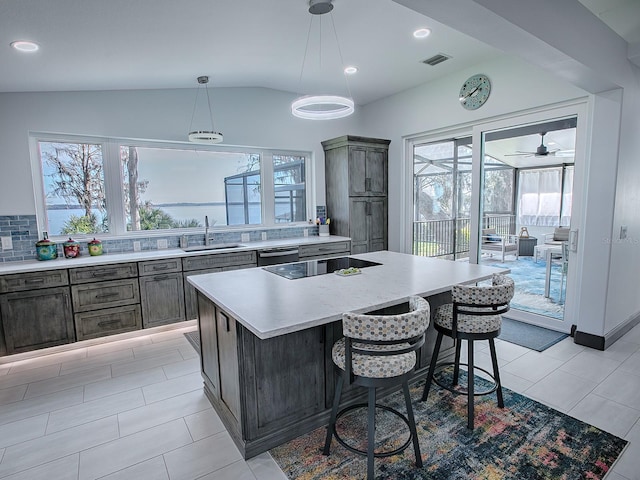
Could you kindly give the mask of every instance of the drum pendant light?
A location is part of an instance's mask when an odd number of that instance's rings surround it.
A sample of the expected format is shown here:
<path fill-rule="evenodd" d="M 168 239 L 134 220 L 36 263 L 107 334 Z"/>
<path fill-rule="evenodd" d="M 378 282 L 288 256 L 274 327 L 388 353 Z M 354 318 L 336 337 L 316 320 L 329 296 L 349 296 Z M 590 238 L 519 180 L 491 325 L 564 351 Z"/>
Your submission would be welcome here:
<path fill-rule="evenodd" d="M 348 81 L 345 76 L 346 88 L 350 97 L 345 97 L 337 95 L 307 95 L 299 97 L 292 103 L 291 108 L 292 114 L 297 117 L 305 119 L 321 120 L 342 118 L 351 115 L 354 111 L 354 103 L 350 96 Z M 312 14 L 300 76 L 300 84 L 302 80 L 311 31 L 311 26 L 314 16 L 320 16 L 331 12 L 333 8 L 332 0 L 310 0 L 308 12 Z M 332 15 L 330 15 L 331 21 L 341 63 L 344 70 L 344 64 Z"/>
<path fill-rule="evenodd" d="M 199 85 L 197 90 L 189 131 L 192 127 L 198 100 L 198 95 L 200 91 L 200 85 L 204 85 L 211 124 L 211 130 L 193 130 L 189 132 L 188 137 L 189 141 L 193 143 L 204 144 L 216 144 L 223 141 L 223 134 L 215 131 L 212 111 L 208 88 L 209 76 L 199 76 L 197 79 Z"/>

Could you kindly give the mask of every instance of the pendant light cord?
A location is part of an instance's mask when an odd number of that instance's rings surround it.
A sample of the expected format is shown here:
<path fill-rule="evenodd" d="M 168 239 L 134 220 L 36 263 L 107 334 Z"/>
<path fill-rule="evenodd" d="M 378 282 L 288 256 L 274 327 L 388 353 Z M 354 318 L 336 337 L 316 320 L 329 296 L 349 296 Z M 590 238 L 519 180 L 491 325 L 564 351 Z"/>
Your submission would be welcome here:
<path fill-rule="evenodd" d="M 343 71 L 342 73 L 344 78 L 347 89 L 348 95 L 351 98 L 353 98 L 351 93 L 347 75 L 344 74 L 345 63 L 344 62 L 337 33 L 337 28 L 336 30 L 333 14 L 332 12 L 329 13 L 331 20 L 334 34 L 336 41 L 337 48 L 339 53 L 341 67 L 342 67 Z"/>
<path fill-rule="evenodd" d="M 196 96 L 192 113 L 189 129 L 191 132 L 192 128 L 198 101 L 199 94 L 201 89 L 201 85 L 204 84 L 205 86 L 205 90 L 207 98 L 207 103 L 209 111 L 212 131 L 216 132 L 214 123 L 211 103 L 208 88 L 208 76 L 206 82 L 199 82 L 197 89 Z"/>
<path fill-rule="evenodd" d="M 309 25 L 306 44 L 300 73 L 298 89 L 299 93 L 303 93 L 302 90 L 302 81 L 304 68 L 306 61 L 309 46 L 310 40 L 311 31 L 313 19 L 312 15 L 309 22 Z"/>

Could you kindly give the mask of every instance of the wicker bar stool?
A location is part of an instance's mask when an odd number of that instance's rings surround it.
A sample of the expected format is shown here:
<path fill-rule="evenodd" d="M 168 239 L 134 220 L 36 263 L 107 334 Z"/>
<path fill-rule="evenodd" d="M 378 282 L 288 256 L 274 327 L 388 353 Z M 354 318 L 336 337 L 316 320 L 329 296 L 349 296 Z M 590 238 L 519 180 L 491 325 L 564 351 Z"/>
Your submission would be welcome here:
<path fill-rule="evenodd" d="M 443 305 L 436 310 L 434 318 L 434 327 L 438 333 L 432 358 L 421 401 L 427 400 L 432 381 L 455 394 L 466 394 L 468 398 L 467 428 L 474 429 L 474 396 L 483 395 L 497 392 L 497 401 L 500 408 L 504 406 L 494 339 L 500 334 L 502 319 L 501 315 L 509 311 L 509 304 L 514 294 L 514 282 L 512 278 L 499 274 L 493 274 L 491 286 L 453 285 L 452 290 L 452 303 Z M 453 338 L 456 344 L 452 385 L 445 385 L 438 380 L 436 373 L 451 365 L 451 362 L 437 365 L 437 360 L 444 335 Z M 492 359 L 493 374 L 474 365 L 474 342 L 479 340 L 488 340 Z M 461 340 L 466 340 L 468 344 L 468 383 L 466 391 L 457 389 L 460 365 Z M 494 380 L 492 388 L 479 392 L 474 392 L 474 373 L 475 369 L 482 370 Z"/>
<path fill-rule="evenodd" d="M 413 373 L 416 363 L 416 351 L 424 344 L 426 331 L 430 318 L 430 307 L 426 299 L 413 295 L 409 300 L 409 312 L 395 315 L 372 315 L 348 313 L 343 314 L 343 338 L 337 341 L 333 347 L 332 357 L 336 367 L 340 369 L 323 454 L 329 455 L 331 442 L 333 437 L 348 450 L 354 453 L 367 456 L 367 479 L 374 479 L 374 458 L 391 456 L 401 452 L 413 443 L 417 467 L 422 467 L 422 463 L 412 405 L 407 382 Z M 375 411 L 376 407 L 396 415 L 406 423 L 410 432 L 409 438 L 403 445 L 391 451 L 375 452 Z M 336 430 L 336 422 L 343 415 L 354 409 L 368 407 L 367 424 L 367 450 L 360 450 L 350 445 L 341 438 Z M 376 387 L 388 387 L 402 384 L 407 412 L 406 417 L 398 411 L 387 406 L 376 404 Z M 361 386 L 368 389 L 368 402 L 350 406 L 340 411 L 338 409 L 345 380 L 350 384 Z"/>

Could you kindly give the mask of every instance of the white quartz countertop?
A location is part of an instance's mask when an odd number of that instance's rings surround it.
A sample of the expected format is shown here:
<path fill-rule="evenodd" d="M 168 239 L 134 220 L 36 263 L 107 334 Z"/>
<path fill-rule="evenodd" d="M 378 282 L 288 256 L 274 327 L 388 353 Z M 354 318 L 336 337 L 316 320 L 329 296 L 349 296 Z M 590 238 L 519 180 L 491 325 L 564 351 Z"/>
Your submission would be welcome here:
<path fill-rule="evenodd" d="M 52 260 L 40 261 L 36 259 L 24 261 L 0 263 L 0 274 L 8 274 L 71 268 L 83 266 L 93 266 L 129 262 L 156 260 L 168 258 L 204 255 L 211 255 L 241 251 L 262 250 L 260 249 L 331 243 L 351 240 L 347 237 L 335 236 L 322 237 L 318 236 L 310 236 L 248 242 L 239 242 L 241 246 L 232 248 L 194 251 L 185 251 L 181 249 L 168 249 L 122 253 L 108 253 L 98 256 L 83 255 L 79 257 L 68 259 L 62 256 Z"/>
<path fill-rule="evenodd" d="M 260 339 L 265 339 L 328 323 L 342 318 L 342 313 L 348 311 L 363 313 L 404 302 L 410 295 L 428 296 L 447 291 L 455 284 L 475 282 L 489 278 L 495 273 L 508 273 L 509 270 L 441 259 L 423 257 L 387 251 L 381 251 L 351 256 L 383 264 L 360 269 L 362 274 L 345 277 L 329 274 L 291 280 L 267 271 L 260 267 L 226 272 L 189 276 L 187 280 L 208 298 L 231 315 Z"/>

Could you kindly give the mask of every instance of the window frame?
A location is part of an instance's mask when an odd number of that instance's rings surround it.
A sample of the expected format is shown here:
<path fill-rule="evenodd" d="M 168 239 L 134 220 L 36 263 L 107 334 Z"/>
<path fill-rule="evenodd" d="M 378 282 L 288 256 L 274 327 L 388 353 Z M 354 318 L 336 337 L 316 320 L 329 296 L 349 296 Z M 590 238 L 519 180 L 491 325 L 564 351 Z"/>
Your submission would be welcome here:
<path fill-rule="evenodd" d="M 204 231 L 201 227 L 170 229 L 127 231 L 126 226 L 125 201 L 123 193 L 123 177 L 120 162 L 120 146 L 131 146 L 151 148 L 202 151 L 242 153 L 251 153 L 260 155 L 261 201 L 261 213 L 262 223 L 258 224 L 227 225 L 213 226 L 211 230 L 222 231 L 232 231 L 267 228 L 286 228 L 307 225 L 307 221 L 279 223 L 275 222 L 275 198 L 273 156 L 304 156 L 306 212 L 305 218 L 314 218 L 312 211 L 315 206 L 312 195 L 313 172 L 315 168 L 312 151 L 304 151 L 253 147 L 214 145 L 203 145 L 186 142 L 136 139 L 121 137 L 106 137 L 86 135 L 29 132 L 29 147 L 36 216 L 38 225 L 39 235 L 46 231 L 47 219 L 43 172 L 39 149 L 39 142 L 71 143 L 88 143 L 101 145 L 102 150 L 107 214 L 110 231 L 99 235 L 103 239 L 120 239 L 156 236 L 178 235 Z M 74 237 L 80 240 L 93 238 L 94 234 L 74 234 Z M 49 235 L 53 239 L 66 239 L 66 235 Z"/>

